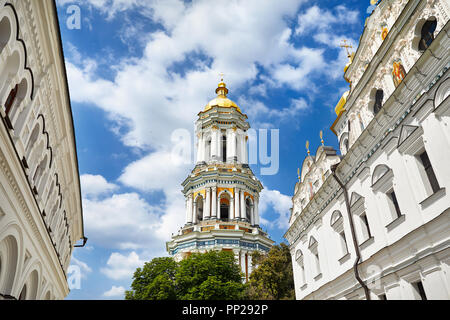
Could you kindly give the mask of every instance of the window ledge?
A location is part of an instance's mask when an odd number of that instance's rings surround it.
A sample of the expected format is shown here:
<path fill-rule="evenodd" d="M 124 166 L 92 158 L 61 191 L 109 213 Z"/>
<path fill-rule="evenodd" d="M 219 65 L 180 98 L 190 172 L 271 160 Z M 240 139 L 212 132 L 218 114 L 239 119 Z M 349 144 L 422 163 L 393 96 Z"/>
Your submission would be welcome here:
<path fill-rule="evenodd" d="M 301 292 L 302 291 L 305 290 L 307 287 L 307 283 L 306 283 L 304 284 L 300 287 Z"/>
<path fill-rule="evenodd" d="M 314 277 L 314 280 L 317 281 L 322 278 L 322 273 L 320 273 Z"/>
<path fill-rule="evenodd" d="M 385 226 L 388 231 L 391 231 L 399 225 L 404 221 L 405 221 L 405 216 L 406 215 L 402 214 L 400 216 L 395 219 L 387 225 Z"/>
<path fill-rule="evenodd" d="M 348 261 L 350 257 L 350 253 L 348 251 L 345 255 L 338 260 L 341 265 L 347 261 Z"/>
<path fill-rule="evenodd" d="M 424 210 L 439 199 L 446 195 L 446 189 L 444 188 L 440 188 L 439 190 L 420 202 L 421 209 Z"/>
<path fill-rule="evenodd" d="M 367 239 L 362 243 L 359 246 L 362 251 L 364 249 L 374 242 L 374 238 L 372 235 L 371 237 Z"/>

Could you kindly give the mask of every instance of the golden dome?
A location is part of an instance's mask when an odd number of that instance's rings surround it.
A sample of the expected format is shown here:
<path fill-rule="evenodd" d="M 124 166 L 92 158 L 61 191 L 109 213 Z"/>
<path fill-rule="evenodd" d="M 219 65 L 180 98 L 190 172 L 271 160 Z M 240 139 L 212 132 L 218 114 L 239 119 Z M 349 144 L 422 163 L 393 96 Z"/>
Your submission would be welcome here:
<path fill-rule="evenodd" d="M 218 94 L 216 98 L 212 99 L 205 107 L 204 112 L 208 111 L 209 110 L 214 106 L 231 108 L 232 107 L 237 108 L 235 109 L 241 113 L 242 113 L 240 109 L 235 102 L 234 102 L 228 98 L 227 99 L 228 90 L 226 87 L 226 85 L 223 81 L 219 83 L 217 88 L 215 92 Z"/>

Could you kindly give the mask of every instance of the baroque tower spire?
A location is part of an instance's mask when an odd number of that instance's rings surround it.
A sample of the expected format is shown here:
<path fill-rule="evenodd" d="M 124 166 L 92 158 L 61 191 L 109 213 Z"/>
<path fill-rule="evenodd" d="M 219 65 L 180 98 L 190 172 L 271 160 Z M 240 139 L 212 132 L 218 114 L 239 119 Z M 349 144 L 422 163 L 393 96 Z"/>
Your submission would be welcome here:
<path fill-rule="evenodd" d="M 247 281 L 252 269 L 251 255 L 255 250 L 264 253 L 268 252 L 273 243 L 266 233 L 262 231 L 259 225 L 259 194 L 263 187 L 248 165 L 247 132 L 250 127 L 246 116 L 241 110 L 238 105 L 227 97 L 229 90 L 223 82 L 223 74 L 215 92 L 217 96 L 209 102 L 199 114 L 195 126 L 195 132 L 197 139 L 197 150 L 196 163 L 191 173 L 182 184 L 186 207 L 185 216 L 185 224 L 166 246 L 168 252 L 178 260 L 188 256 L 193 252 L 203 252 L 207 250 L 228 250 L 233 252 L 245 276 L 243 280 Z"/>

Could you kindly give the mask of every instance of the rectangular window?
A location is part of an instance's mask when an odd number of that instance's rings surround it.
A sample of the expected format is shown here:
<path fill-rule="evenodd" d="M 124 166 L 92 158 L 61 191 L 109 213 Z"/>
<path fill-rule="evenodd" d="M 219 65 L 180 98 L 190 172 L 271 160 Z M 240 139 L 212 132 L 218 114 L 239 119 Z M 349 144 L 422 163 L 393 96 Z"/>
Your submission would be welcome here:
<path fill-rule="evenodd" d="M 348 249 L 346 241 L 345 232 L 343 231 L 339 234 L 340 236 L 341 244 L 343 255 L 346 255 L 348 253 Z"/>
<path fill-rule="evenodd" d="M 396 196 L 395 192 L 393 191 L 387 193 L 388 198 L 393 206 L 394 207 L 397 218 L 401 216 L 401 212 L 399 206 Z"/>
<path fill-rule="evenodd" d="M 363 233 L 365 237 L 364 241 L 372 237 L 371 233 L 368 220 L 366 214 L 367 213 L 364 213 L 360 216 L 363 223 L 363 226 L 365 230 L 363 230 Z"/>
<path fill-rule="evenodd" d="M 301 264 L 300 265 L 300 285 L 302 286 L 306 283 L 305 276 L 305 271 L 303 263 Z"/>
<path fill-rule="evenodd" d="M 426 151 L 419 155 L 420 160 L 422 164 L 433 192 L 434 193 L 441 189 L 440 188 L 440 187 L 435 174 L 428 156 Z"/>
<path fill-rule="evenodd" d="M 422 283 L 423 282 L 419 281 L 412 284 L 412 285 L 415 291 L 420 297 L 421 300 L 427 300 L 426 294 Z"/>
<path fill-rule="evenodd" d="M 317 275 L 321 273 L 320 266 L 320 262 L 318 253 L 316 253 L 318 252 L 314 253 L 316 268 L 316 273 Z"/>

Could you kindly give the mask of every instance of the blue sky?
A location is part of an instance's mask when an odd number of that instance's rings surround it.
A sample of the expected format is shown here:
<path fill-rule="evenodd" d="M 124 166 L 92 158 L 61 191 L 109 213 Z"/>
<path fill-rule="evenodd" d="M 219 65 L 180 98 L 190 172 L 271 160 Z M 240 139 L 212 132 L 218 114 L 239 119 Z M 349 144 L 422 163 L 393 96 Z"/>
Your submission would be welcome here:
<path fill-rule="evenodd" d="M 312 154 L 320 144 L 319 131 L 323 129 L 325 144 L 337 148 L 337 139 L 329 129 L 335 118 L 334 107 L 348 86 L 343 77 L 343 69 L 348 59 L 339 43 L 344 38 L 356 48 L 368 13 L 369 1 L 309 1 L 301 0 L 269 1 L 238 0 L 223 2 L 208 1 L 92 0 L 57 0 L 75 126 L 83 199 L 85 234 L 89 239 L 86 247 L 74 249 L 72 264 L 78 267 L 82 275 L 80 288 L 71 290 L 68 299 L 122 299 L 124 290 L 129 288 L 134 269 L 157 256 L 166 256 L 165 244 L 184 222 L 184 201 L 180 185 L 193 167 L 193 162 L 174 162 L 171 157 L 173 132 L 188 132 L 192 136 L 197 113 L 214 97 L 220 71 L 224 73 L 229 95 L 247 115 L 252 129 L 279 129 L 279 169 L 275 175 L 260 175 L 261 169 L 266 166 L 259 163 L 250 166 L 264 186 L 260 202 L 261 225 L 277 243 L 284 241 L 283 236 L 287 229 L 293 191 L 297 178 L 297 170 L 306 155 L 305 141 L 309 140 Z M 80 10 L 80 28 L 70 29 L 67 23 L 75 12 L 67 9 L 75 4 Z"/>

